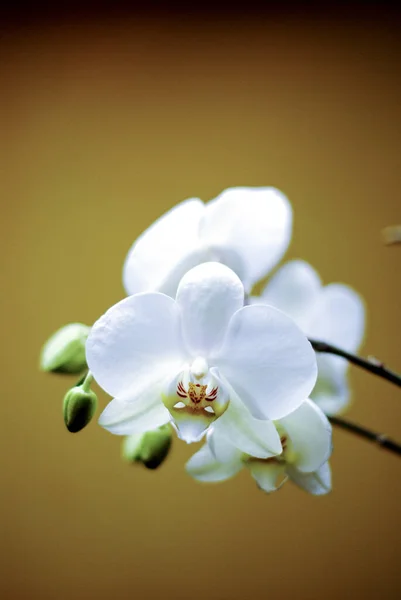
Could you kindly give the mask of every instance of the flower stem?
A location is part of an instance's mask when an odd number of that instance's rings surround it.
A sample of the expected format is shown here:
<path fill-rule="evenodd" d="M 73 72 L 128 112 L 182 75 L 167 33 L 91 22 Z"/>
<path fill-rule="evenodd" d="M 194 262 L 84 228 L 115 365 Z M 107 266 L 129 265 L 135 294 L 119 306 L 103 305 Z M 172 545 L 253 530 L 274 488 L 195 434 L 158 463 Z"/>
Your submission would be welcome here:
<path fill-rule="evenodd" d="M 93 376 L 90 370 L 89 370 L 86 375 L 81 385 L 82 385 L 82 387 L 85 392 L 89 392 L 90 391 L 90 387 L 93 380 Z"/>
<path fill-rule="evenodd" d="M 343 358 L 363 369 L 381 377 L 394 384 L 401 387 L 401 376 L 398 374 L 390 370 L 381 362 L 374 358 L 364 359 L 358 356 L 345 351 L 325 342 L 310 339 L 309 341 L 316 352 L 333 354 Z"/>
<path fill-rule="evenodd" d="M 400 444 L 389 438 L 384 434 L 378 433 L 361 426 L 341 417 L 331 416 L 333 417 L 329 417 L 330 422 L 335 426 L 348 431 L 374 443 L 387 450 L 397 455 L 401 455 L 401 444 Z"/>

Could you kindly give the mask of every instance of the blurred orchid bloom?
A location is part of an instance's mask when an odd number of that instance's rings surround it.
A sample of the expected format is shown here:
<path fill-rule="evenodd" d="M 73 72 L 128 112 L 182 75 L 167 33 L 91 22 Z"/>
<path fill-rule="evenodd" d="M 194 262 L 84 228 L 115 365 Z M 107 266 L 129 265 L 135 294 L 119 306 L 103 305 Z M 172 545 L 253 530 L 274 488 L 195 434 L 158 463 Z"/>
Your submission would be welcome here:
<path fill-rule="evenodd" d="M 161 293 L 141 293 L 126 298 L 111 308 L 94 324 L 86 344 L 88 366 L 99 385 L 114 398 L 101 415 L 99 423 L 111 432 L 122 435 L 145 432 L 171 421 L 182 439 L 188 442 L 198 441 L 213 422 L 218 433 L 234 441 L 244 452 L 263 458 L 279 453 L 281 449 L 280 437 L 271 420 L 284 417 L 301 405 L 314 386 L 317 374 L 315 353 L 306 337 L 292 319 L 270 306 L 244 306 L 244 287 L 236 274 L 223 264 L 210 262 L 199 265 L 187 272 L 179 284 L 176 299 Z"/>
<path fill-rule="evenodd" d="M 363 339 L 365 320 L 365 312 L 362 300 L 354 290 L 345 285 L 335 283 L 323 286 L 318 274 L 308 263 L 300 260 L 295 260 L 287 263 L 271 278 L 260 297 L 252 297 L 251 304 L 258 304 L 262 302 L 278 308 L 294 319 L 299 326 L 310 339 L 314 339 L 332 344 L 352 353 L 356 352 Z M 348 405 L 350 398 L 350 392 L 347 380 L 347 374 L 349 363 L 340 357 L 329 354 L 317 353 L 318 379 L 311 397 L 326 414 L 333 415 L 343 411 Z"/>
<path fill-rule="evenodd" d="M 305 490 L 315 495 L 323 495 L 331 490 L 331 475 L 328 460 L 332 451 L 331 434 L 331 426 L 324 414 L 313 401 L 307 400 L 292 413 L 274 423 L 281 438 L 282 451 L 279 455 L 265 458 L 257 458 L 241 451 L 235 444 L 235 440 L 229 440 L 212 427 L 207 436 L 207 442 L 187 463 L 186 470 L 194 478 L 203 482 L 215 482 L 225 480 L 235 475 L 244 467 L 248 469 L 260 488 L 268 493 L 278 490 L 288 478 Z"/>
<path fill-rule="evenodd" d="M 150 226 L 134 243 L 127 255 L 123 271 L 123 283 L 129 295 L 141 292 L 159 291 L 175 297 L 179 281 L 188 270 L 201 263 L 215 261 L 227 265 L 238 275 L 248 293 L 255 282 L 265 276 L 277 264 L 284 254 L 290 241 L 292 228 L 292 212 L 290 203 L 284 194 L 272 187 L 238 187 L 227 189 L 207 204 L 197 198 L 185 200 L 166 213 Z"/>

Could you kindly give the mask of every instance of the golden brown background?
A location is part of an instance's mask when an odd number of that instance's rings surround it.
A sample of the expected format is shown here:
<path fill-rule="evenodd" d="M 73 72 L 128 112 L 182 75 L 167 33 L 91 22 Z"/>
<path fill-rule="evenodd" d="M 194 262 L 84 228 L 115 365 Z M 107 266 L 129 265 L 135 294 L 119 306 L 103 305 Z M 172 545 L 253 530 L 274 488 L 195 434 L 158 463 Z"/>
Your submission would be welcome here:
<path fill-rule="evenodd" d="M 313 498 L 289 485 L 270 498 L 257 490 L 246 473 L 222 485 L 200 485 L 184 474 L 183 465 L 194 449 L 178 442 L 170 459 L 158 473 L 128 466 L 120 461 L 120 441 L 93 423 L 79 435 L 68 434 L 62 423 L 61 399 L 71 380 L 39 373 L 37 366 L 40 346 L 55 329 L 69 321 L 93 322 L 105 309 L 122 297 L 121 268 L 126 252 L 136 236 L 164 211 L 189 196 L 211 199 L 224 188 L 237 185 L 275 185 L 287 194 L 294 206 L 294 239 L 286 258 L 301 257 L 313 263 L 326 282 L 345 281 L 364 296 L 368 310 L 368 329 L 363 353 L 376 355 L 400 370 L 400 247 L 383 247 L 380 229 L 401 221 L 400 182 L 401 120 L 400 42 L 395 22 L 358 19 L 268 18 L 180 18 L 134 14 L 129 18 L 70 20 L 4 26 L 1 49 L 1 98 L 2 178 L 1 248 L 4 278 L 1 299 L 2 336 L 1 475 L 2 570 L 0 586 L 3 599 L 153 599 L 162 598 L 222 600 L 257 598 L 313 599 L 400 597 L 401 460 L 345 433 L 335 431 L 334 492 L 326 498 Z M 355 401 L 349 415 L 362 423 L 401 438 L 401 398 L 397 389 L 373 376 L 351 370 Z"/>

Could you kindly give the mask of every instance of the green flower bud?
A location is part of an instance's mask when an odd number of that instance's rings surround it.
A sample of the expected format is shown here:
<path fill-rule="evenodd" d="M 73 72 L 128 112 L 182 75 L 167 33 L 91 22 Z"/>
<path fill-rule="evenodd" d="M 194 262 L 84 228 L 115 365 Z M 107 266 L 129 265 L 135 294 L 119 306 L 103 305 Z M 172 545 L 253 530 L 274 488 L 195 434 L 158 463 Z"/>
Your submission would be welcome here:
<path fill-rule="evenodd" d="M 166 424 L 154 430 L 139 434 L 134 434 L 125 438 L 123 442 L 122 451 L 122 455 L 125 460 L 129 462 L 141 462 L 147 469 L 155 469 L 163 463 L 169 452 L 172 441 L 172 435 L 170 426 Z"/>
<path fill-rule="evenodd" d="M 65 425 L 70 432 L 74 433 L 78 432 L 88 425 L 92 418 L 97 408 L 97 396 L 92 390 L 88 389 L 84 390 L 82 386 L 75 386 L 67 392 L 64 398 L 63 405 L 63 413 Z"/>
<path fill-rule="evenodd" d="M 88 326 L 78 323 L 72 323 L 63 327 L 51 336 L 45 344 L 42 349 L 40 360 L 40 368 L 45 371 L 75 374 L 82 372 L 86 367 L 85 345 L 90 329 Z"/>

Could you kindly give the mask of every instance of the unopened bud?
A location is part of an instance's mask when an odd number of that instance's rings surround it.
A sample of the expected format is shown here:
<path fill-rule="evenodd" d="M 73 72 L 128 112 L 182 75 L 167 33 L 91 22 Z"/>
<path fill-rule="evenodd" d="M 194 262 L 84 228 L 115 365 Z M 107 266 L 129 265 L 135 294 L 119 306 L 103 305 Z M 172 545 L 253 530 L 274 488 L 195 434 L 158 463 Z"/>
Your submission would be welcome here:
<path fill-rule="evenodd" d="M 40 360 L 40 368 L 45 371 L 75 374 L 82 372 L 86 367 L 85 345 L 90 329 L 88 326 L 78 323 L 72 323 L 63 327 L 51 336 L 45 344 L 42 349 Z"/>
<path fill-rule="evenodd" d="M 75 433 L 80 431 L 89 424 L 97 408 L 97 396 L 91 389 L 84 390 L 82 386 L 76 386 L 68 391 L 64 398 L 63 407 L 63 413 L 65 425 L 70 432 Z"/>
<path fill-rule="evenodd" d="M 154 430 L 139 434 L 133 434 L 125 438 L 123 442 L 122 453 L 124 459 L 129 462 L 141 462 L 147 469 L 155 469 L 163 463 L 169 452 L 172 441 L 172 435 L 170 426 L 166 424 Z"/>

